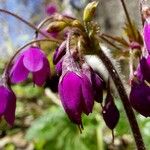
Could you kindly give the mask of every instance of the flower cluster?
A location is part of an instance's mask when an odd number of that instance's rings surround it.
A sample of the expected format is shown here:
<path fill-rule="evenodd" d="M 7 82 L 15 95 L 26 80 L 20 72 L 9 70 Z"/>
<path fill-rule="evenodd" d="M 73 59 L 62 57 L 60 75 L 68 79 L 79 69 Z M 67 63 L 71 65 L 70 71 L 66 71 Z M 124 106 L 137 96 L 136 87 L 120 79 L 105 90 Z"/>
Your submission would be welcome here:
<path fill-rule="evenodd" d="M 11 127 L 13 125 L 15 118 L 16 101 L 16 97 L 10 86 L 11 83 L 19 83 L 26 80 L 30 72 L 31 73 L 32 73 L 34 85 L 35 84 L 39 86 L 42 86 L 50 75 L 50 68 L 48 58 L 47 60 L 46 56 L 40 48 L 31 46 L 22 52 L 22 50 L 15 58 L 15 60 L 14 60 L 12 65 L 5 69 L 3 76 L 1 77 L 0 84 L 0 97 L 1 101 L 0 106 L 0 117 L 3 117 L 3 115 L 5 119 Z"/>
<path fill-rule="evenodd" d="M 116 106 L 112 95 L 110 91 L 109 82 L 107 86 L 106 97 L 103 105 L 103 91 L 106 85 L 100 73 L 96 71 L 86 62 L 85 55 L 91 53 L 91 49 L 96 52 L 99 47 L 98 37 L 93 36 L 99 31 L 96 23 L 89 24 L 89 29 L 86 29 L 82 23 L 78 20 L 74 18 L 68 16 L 57 14 L 52 15 L 56 11 L 53 7 L 49 7 L 47 11 L 52 14 L 51 21 L 46 28 L 40 30 L 43 34 L 41 35 L 36 34 L 36 38 L 40 41 L 44 39 L 43 35 L 46 35 L 46 37 L 54 39 L 58 38 L 59 44 L 58 48 L 56 48 L 53 58 L 53 62 L 56 68 L 56 71 L 59 77 L 58 91 L 63 107 L 71 121 L 79 126 L 79 128 L 82 128 L 82 114 L 89 115 L 93 111 L 94 101 L 101 103 L 102 109 L 102 113 L 104 120 L 109 128 L 113 130 L 115 127 L 119 119 L 119 112 Z M 9 64 L 4 73 L 4 79 L 0 83 L 0 98 L 2 102 L 0 104 L 0 113 L 1 117 L 4 116 L 5 120 L 11 125 L 13 125 L 15 117 L 16 99 L 15 95 L 12 90 L 10 84 L 17 84 L 26 80 L 30 74 L 32 75 L 33 83 L 38 86 L 42 86 L 46 82 L 50 75 L 50 67 L 49 62 L 45 54 L 40 47 L 42 43 L 35 43 L 36 46 L 31 46 L 16 53 L 15 57 L 12 58 Z M 96 8 L 98 4 L 98 2 L 93 1 L 86 7 L 84 12 L 83 19 L 84 22 L 89 22 L 91 21 Z M 92 32 L 87 33 L 86 31 L 91 30 Z M 93 43 L 90 42 L 93 38 Z M 43 27 L 41 25 L 39 28 Z"/>
<path fill-rule="evenodd" d="M 144 54 L 145 52 L 145 56 L 142 56 L 140 59 L 139 64 L 136 71 L 135 71 L 133 80 L 132 81 L 132 85 L 130 95 L 130 102 L 133 108 L 142 115 L 146 117 L 149 117 L 150 115 L 150 83 L 149 85 L 150 79 L 150 23 L 146 20 L 144 25 L 143 32 L 143 37 L 145 45 L 146 52 L 145 50 Z"/>
<path fill-rule="evenodd" d="M 71 48 L 67 49 L 67 44 L 65 40 L 56 50 L 53 59 L 53 61 L 56 66 L 56 70 L 58 74 L 59 76 L 60 74 L 60 79 L 58 88 L 61 101 L 65 110 L 72 122 L 73 122 L 79 125 L 82 125 L 81 116 L 83 112 L 87 115 L 92 112 L 93 107 L 94 103 L 94 99 L 100 102 L 102 101 L 103 81 L 99 74 L 95 72 L 94 71 L 85 61 L 84 57 L 80 54 L 77 48 Z"/>
<path fill-rule="evenodd" d="M 69 40 L 68 38 L 69 36 L 69 32 L 67 38 L 57 49 L 56 49 L 53 57 L 53 61 L 55 65 L 57 73 L 60 77 L 58 88 L 58 90 L 62 104 L 68 116 L 72 122 L 82 127 L 82 113 L 89 115 L 92 111 L 94 103 L 94 100 L 101 104 L 102 106 L 102 114 L 107 126 L 111 129 L 115 129 L 114 128 L 118 122 L 119 118 L 119 112 L 114 102 L 109 87 L 107 90 L 107 94 L 104 106 L 103 107 L 102 101 L 103 103 L 103 92 L 105 84 L 105 83 L 100 74 L 92 69 L 91 67 L 86 61 L 83 54 L 81 53 L 80 49 L 77 48 L 76 45 L 69 45 L 69 43 L 75 43 Z"/>

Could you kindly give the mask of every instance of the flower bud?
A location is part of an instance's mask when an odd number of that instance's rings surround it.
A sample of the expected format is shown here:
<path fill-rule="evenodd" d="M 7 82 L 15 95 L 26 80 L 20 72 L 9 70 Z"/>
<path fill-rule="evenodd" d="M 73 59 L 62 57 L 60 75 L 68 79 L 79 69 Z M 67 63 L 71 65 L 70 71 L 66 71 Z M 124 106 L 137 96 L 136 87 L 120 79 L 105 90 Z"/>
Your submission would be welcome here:
<path fill-rule="evenodd" d="M 63 30 L 67 25 L 68 27 L 68 24 L 66 22 L 62 21 L 56 21 L 52 22 L 48 25 L 47 30 L 47 32 L 59 32 Z"/>
<path fill-rule="evenodd" d="M 90 3 L 85 7 L 83 14 L 83 21 L 88 22 L 90 22 L 92 19 L 94 15 L 96 8 L 98 4 L 98 2 L 96 1 L 94 1 Z"/>
<path fill-rule="evenodd" d="M 132 107 L 138 112 L 142 115 L 146 117 L 149 117 L 150 115 L 150 87 L 146 84 L 143 82 L 138 82 L 140 83 L 133 81 L 132 82 L 132 86 L 130 94 L 130 102 Z"/>
<path fill-rule="evenodd" d="M 102 112 L 103 118 L 107 126 L 112 130 L 114 129 L 117 124 L 119 120 L 119 112 L 115 104 L 112 96 L 109 90 L 107 93 L 107 94 L 104 107 L 103 108 Z"/>
<path fill-rule="evenodd" d="M 84 28 L 80 21 L 79 20 L 75 20 L 70 24 L 74 27 L 76 27 L 82 30 L 84 30 Z"/>

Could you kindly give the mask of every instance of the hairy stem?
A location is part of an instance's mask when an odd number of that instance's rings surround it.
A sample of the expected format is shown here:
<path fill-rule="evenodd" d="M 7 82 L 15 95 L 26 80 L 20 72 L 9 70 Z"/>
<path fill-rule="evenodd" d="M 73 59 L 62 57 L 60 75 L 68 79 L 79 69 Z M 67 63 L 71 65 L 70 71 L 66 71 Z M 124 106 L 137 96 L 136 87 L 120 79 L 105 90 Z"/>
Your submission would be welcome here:
<path fill-rule="evenodd" d="M 34 25 L 24 19 L 16 14 L 9 11 L 8 10 L 0 9 L 0 12 L 2 12 L 12 16 L 16 18 L 24 23 L 33 29 L 38 32 L 45 37 L 50 39 L 50 37 L 48 36 L 40 30 Z M 51 38 L 51 41 L 58 42 L 58 40 Z"/>
<path fill-rule="evenodd" d="M 120 77 L 118 73 L 113 65 L 111 61 L 105 54 L 102 50 L 101 47 L 98 54 L 97 54 L 98 56 L 102 61 L 109 73 L 112 78 L 113 81 L 115 85 L 120 97 L 124 107 L 127 117 L 129 121 L 132 132 L 136 143 L 137 149 L 138 150 L 145 150 L 145 147 L 143 141 L 138 124 L 132 108 L 130 104 L 128 96 L 122 82 Z"/>

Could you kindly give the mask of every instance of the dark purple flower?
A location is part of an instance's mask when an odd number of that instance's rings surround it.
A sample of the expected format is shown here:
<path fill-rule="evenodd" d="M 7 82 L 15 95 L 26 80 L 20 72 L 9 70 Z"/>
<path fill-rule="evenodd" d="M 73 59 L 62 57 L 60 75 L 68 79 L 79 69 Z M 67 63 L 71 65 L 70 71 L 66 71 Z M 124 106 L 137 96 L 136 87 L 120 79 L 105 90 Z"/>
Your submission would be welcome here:
<path fill-rule="evenodd" d="M 63 75 L 59 83 L 59 93 L 63 106 L 71 121 L 79 125 L 80 125 L 82 124 L 81 117 L 83 111 L 87 115 L 92 112 L 93 105 L 94 103 L 93 98 L 92 87 L 90 82 L 87 77 L 83 73 L 81 76 L 76 73 L 72 71 L 68 71 L 65 75 Z"/>
<path fill-rule="evenodd" d="M 109 90 L 107 93 L 107 95 L 105 100 L 105 104 L 102 111 L 103 118 L 107 126 L 112 130 L 114 129 L 117 124 L 119 120 L 119 112 L 115 104 L 112 96 Z"/>
<path fill-rule="evenodd" d="M 92 88 L 93 92 L 94 100 L 96 100 L 98 102 L 102 102 L 103 97 L 103 93 L 104 83 L 99 74 L 92 69 L 87 63 L 83 63 L 82 66 L 82 73 L 85 74 L 91 83 Z"/>
<path fill-rule="evenodd" d="M 81 78 L 82 76 L 82 87 L 83 101 L 83 106 L 85 106 L 83 111 L 84 111 L 84 113 L 88 115 L 90 113 L 92 113 L 92 111 L 94 103 L 94 97 L 93 93 L 92 84 L 86 75 L 82 74 Z"/>
<path fill-rule="evenodd" d="M 48 15 L 52 15 L 57 12 L 57 5 L 55 3 L 51 3 L 47 5 L 46 8 L 46 12 Z"/>
<path fill-rule="evenodd" d="M 150 25 L 146 20 L 145 22 L 143 30 L 143 32 L 144 42 L 147 50 L 150 54 Z"/>
<path fill-rule="evenodd" d="M 42 86 L 45 82 L 48 77 L 49 77 L 50 73 L 50 68 L 48 60 L 43 52 L 37 47 L 30 47 L 19 55 L 14 64 L 10 72 L 10 76 L 12 84 L 13 83 L 18 83 L 23 81 L 26 80 L 30 72 L 33 76 L 33 80 L 36 85 Z"/>
<path fill-rule="evenodd" d="M 83 98 L 82 94 L 81 87 L 82 82 L 80 77 L 74 73 L 72 72 L 68 72 L 62 79 L 59 84 L 59 93 L 61 100 L 62 103 L 65 110 L 68 115 L 68 116 L 71 120 L 73 122 L 80 125 L 81 124 L 82 124 L 81 118 L 82 110 L 82 102 Z"/>
<path fill-rule="evenodd" d="M 93 88 L 94 94 L 94 100 L 100 103 L 102 103 L 103 97 L 104 82 L 102 79 L 99 74 L 93 71 L 91 79 L 92 79 Z"/>
<path fill-rule="evenodd" d="M 0 118 L 4 116 L 5 119 L 10 126 L 12 126 L 14 123 L 15 117 L 16 101 L 16 97 L 12 90 L 6 87 L 7 86 L 0 85 Z"/>
<path fill-rule="evenodd" d="M 130 95 L 130 102 L 133 108 L 142 115 L 146 117 L 150 116 L 150 88 L 145 82 L 137 81 L 132 81 L 132 85 Z"/>
<path fill-rule="evenodd" d="M 136 72 L 134 73 L 137 78 L 141 81 L 147 80 L 146 81 L 150 82 L 150 56 L 146 57 L 148 58 L 143 57 L 141 58 L 140 63 L 137 68 Z"/>

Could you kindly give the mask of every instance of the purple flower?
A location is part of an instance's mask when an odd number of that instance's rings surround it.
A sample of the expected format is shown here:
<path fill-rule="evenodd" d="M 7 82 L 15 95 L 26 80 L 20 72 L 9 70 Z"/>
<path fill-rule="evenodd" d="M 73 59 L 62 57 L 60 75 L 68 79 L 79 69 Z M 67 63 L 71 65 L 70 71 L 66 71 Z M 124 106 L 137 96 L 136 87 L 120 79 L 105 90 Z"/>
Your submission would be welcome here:
<path fill-rule="evenodd" d="M 102 102 L 103 96 L 104 81 L 102 80 L 100 75 L 91 68 L 87 63 L 83 63 L 82 66 L 82 73 L 87 76 L 87 77 L 91 83 L 93 91 L 94 100 L 95 100 L 100 103 Z"/>
<path fill-rule="evenodd" d="M 10 72 L 10 76 L 12 84 L 13 83 L 18 83 L 23 81 L 26 80 L 30 72 L 33 76 L 33 81 L 36 85 L 41 86 L 45 83 L 46 79 L 49 77 L 50 73 L 50 68 L 49 63 L 44 53 L 37 47 L 30 47 L 19 55 L 14 64 Z"/>
<path fill-rule="evenodd" d="M 57 5 L 55 3 L 51 3 L 47 5 L 46 8 L 46 12 L 48 15 L 52 15 L 57 12 Z"/>
<path fill-rule="evenodd" d="M 140 63 L 137 68 L 136 72 L 134 73 L 137 78 L 141 81 L 147 80 L 146 81 L 150 82 L 150 56 L 146 57 L 148 58 L 143 57 L 141 58 Z"/>
<path fill-rule="evenodd" d="M 16 97 L 12 90 L 6 87 L 7 86 L 0 85 L 0 117 L 3 117 L 3 115 L 5 119 L 10 126 L 12 126 L 14 123 L 15 117 L 16 101 Z"/>
<path fill-rule="evenodd" d="M 112 96 L 109 90 L 107 93 L 107 95 L 105 100 L 105 104 L 102 111 L 103 118 L 107 126 L 112 130 L 114 129 L 117 124 L 119 120 L 119 112 L 115 104 Z"/>
<path fill-rule="evenodd" d="M 136 81 L 132 81 L 132 85 L 130 95 L 130 102 L 133 108 L 142 115 L 146 117 L 150 116 L 150 88 L 146 83 L 139 81 L 140 82 Z"/>
<path fill-rule="evenodd" d="M 94 103 L 93 98 L 92 87 L 90 82 L 86 76 L 85 75 L 81 75 L 81 76 L 72 71 L 68 71 L 65 75 L 63 75 L 59 83 L 59 93 L 61 101 L 66 112 L 71 121 L 79 125 L 80 125 L 82 124 L 81 117 L 83 111 L 87 115 L 92 112 L 93 105 Z"/>
<path fill-rule="evenodd" d="M 146 48 L 149 53 L 150 53 L 150 25 L 146 20 L 144 26 L 143 31 L 143 35 Z"/>
<path fill-rule="evenodd" d="M 92 79 L 93 88 L 94 94 L 94 100 L 100 103 L 102 103 L 103 97 L 104 82 L 102 79 L 99 74 L 93 71 L 91 79 Z"/>

